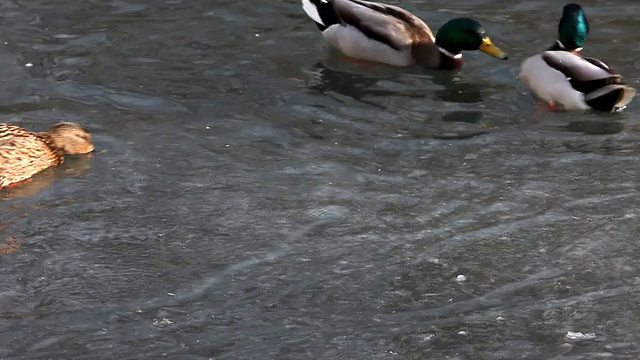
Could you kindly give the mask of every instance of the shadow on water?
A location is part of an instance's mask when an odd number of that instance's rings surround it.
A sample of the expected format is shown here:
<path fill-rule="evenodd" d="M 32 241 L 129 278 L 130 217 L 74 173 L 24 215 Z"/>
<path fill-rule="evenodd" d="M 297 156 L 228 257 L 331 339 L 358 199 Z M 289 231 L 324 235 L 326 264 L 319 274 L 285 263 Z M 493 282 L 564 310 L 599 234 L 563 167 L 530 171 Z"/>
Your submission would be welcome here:
<path fill-rule="evenodd" d="M 480 122 L 484 116 L 483 112 L 477 111 L 454 111 L 443 115 L 442 121 L 447 122 L 462 122 L 466 123 L 475 124 Z"/>
<path fill-rule="evenodd" d="M 482 103 L 484 99 L 481 88 L 478 84 L 461 81 L 458 74 L 448 72 L 434 71 L 431 81 L 435 84 L 444 88 L 435 92 L 435 99 L 438 101 L 453 102 L 455 103 L 470 104 Z"/>
<path fill-rule="evenodd" d="M 597 120 L 571 121 L 564 125 L 557 127 L 568 132 L 579 133 L 587 135 L 610 135 L 620 133 L 629 128 L 629 124 L 624 123 L 617 121 L 614 119 L 608 119 L 606 120 Z"/>

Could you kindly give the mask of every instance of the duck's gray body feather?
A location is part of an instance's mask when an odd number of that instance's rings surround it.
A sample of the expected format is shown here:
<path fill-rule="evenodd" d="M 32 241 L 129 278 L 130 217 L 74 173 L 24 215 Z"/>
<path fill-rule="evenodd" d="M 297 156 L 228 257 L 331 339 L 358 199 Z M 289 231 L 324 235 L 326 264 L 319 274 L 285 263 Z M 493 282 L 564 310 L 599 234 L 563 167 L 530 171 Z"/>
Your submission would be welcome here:
<path fill-rule="evenodd" d="M 422 65 L 437 67 L 440 63 L 440 54 L 431 29 L 420 19 L 406 10 L 392 5 L 359 0 L 302 0 L 303 8 L 310 18 L 316 22 L 321 30 L 326 41 L 347 55 L 356 58 L 399 66 L 408 66 L 419 61 Z"/>
<path fill-rule="evenodd" d="M 623 77 L 615 72 L 606 64 L 600 60 L 594 58 L 582 57 L 566 51 L 547 51 L 542 54 L 542 58 L 548 66 L 562 73 L 575 91 L 583 93 L 585 102 L 591 107 L 598 110 L 611 111 L 625 106 L 632 100 L 636 93 L 635 89 L 623 83 Z"/>

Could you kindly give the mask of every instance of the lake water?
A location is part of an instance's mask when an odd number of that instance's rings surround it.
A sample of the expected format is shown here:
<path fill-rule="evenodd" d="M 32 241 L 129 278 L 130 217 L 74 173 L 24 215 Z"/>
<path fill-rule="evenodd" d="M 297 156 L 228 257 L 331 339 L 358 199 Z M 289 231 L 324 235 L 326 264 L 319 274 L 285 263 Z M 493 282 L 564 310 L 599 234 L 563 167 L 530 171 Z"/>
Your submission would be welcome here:
<path fill-rule="evenodd" d="M 423 18 L 435 29 L 453 16 L 473 16 L 485 26 L 493 41 L 511 56 L 503 62 L 477 52 L 466 52 L 464 69 L 453 73 L 344 62 L 341 55 L 330 49 L 296 0 L 265 1 L 1 0 L 0 5 L 0 108 L 4 120 L 38 131 L 61 119 L 82 123 L 92 131 L 98 151 L 92 156 L 70 158 L 61 167 L 38 174 L 30 184 L 0 193 L 0 238 L 4 243 L 0 260 L 0 359 L 602 359 L 636 359 L 640 357 L 639 203 L 640 103 L 636 98 L 622 114 L 537 113 L 534 98 L 515 78 L 522 60 L 552 44 L 563 3 L 555 1 L 394 1 Z M 592 31 L 584 53 L 607 61 L 635 87 L 640 77 L 640 11 L 635 0 L 584 0 Z"/>

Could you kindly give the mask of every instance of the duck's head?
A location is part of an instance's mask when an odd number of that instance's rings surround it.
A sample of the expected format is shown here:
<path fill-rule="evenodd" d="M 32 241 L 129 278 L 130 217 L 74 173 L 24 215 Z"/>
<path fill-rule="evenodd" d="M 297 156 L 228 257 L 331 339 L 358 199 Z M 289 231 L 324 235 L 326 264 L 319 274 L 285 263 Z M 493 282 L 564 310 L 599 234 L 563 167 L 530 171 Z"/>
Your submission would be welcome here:
<path fill-rule="evenodd" d="M 581 6 L 574 3 L 564 5 L 563 13 L 558 25 L 558 37 L 557 42 L 560 49 L 577 52 L 581 50 L 588 35 L 589 29 L 587 18 Z"/>
<path fill-rule="evenodd" d="M 454 55 L 460 54 L 464 50 L 479 50 L 499 59 L 505 60 L 509 57 L 492 43 L 481 24 L 474 20 L 469 18 L 454 18 L 443 25 L 438 31 L 436 37 L 436 45 Z"/>
<path fill-rule="evenodd" d="M 54 146 L 69 155 L 78 155 L 88 153 L 94 150 L 94 146 L 91 142 L 92 138 L 90 133 L 79 125 L 75 123 L 67 122 L 62 122 L 52 126 L 46 133 L 52 141 Z"/>

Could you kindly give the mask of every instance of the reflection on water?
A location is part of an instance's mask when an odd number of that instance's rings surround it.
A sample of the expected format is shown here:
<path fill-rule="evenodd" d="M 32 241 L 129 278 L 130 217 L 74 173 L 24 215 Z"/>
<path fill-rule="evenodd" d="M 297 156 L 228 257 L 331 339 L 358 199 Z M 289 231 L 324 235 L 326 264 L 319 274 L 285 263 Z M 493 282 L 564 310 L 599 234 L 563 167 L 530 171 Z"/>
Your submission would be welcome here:
<path fill-rule="evenodd" d="M 357 73 L 342 72 L 333 70 L 327 67 L 321 62 L 317 63 L 307 71 L 310 77 L 307 87 L 317 91 L 328 96 L 333 92 L 343 95 L 363 103 L 377 107 L 383 107 L 365 98 L 370 97 L 390 95 L 388 91 L 384 91 L 373 88 L 378 81 L 378 78 L 364 76 Z"/>
<path fill-rule="evenodd" d="M 428 95 L 412 89 L 408 91 L 400 89 L 395 91 L 376 89 L 376 85 L 382 80 L 397 77 L 398 69 L 391 69 L 387 66 L 365 62 L 359 62 L 355 65 L 348 65 L 340 64 L 336 58 L 343 59 L 345 58 L 332 52 L 333 56 L 328 59 L 334 61 L 318 62 L 307 71 L 309 78 L 307 87 L 320 91 L 324 94 L 330 96 L 327 92 L 335 92 L 372 106 L 380 106 L 370 101 L 365 101 L 366 97 L 379 97 L 400 96 L 412 98 L 423 98 Z M 455 73 L 439 71 L 427 71 L 428 77 L 422 79 L 429 86 L 437 85 L 441 88 L 434 92 L 436 101 L 463 103 L 481 103 L 483 99 L 480 85 L 462 82 Z M 325 63 L 334 64 L 339 63 L 333 67 L 325 65 Z M 424 69 L 416 73 L 425 73 Z"/>
<path fill-rule="evenodd" d="M 178 359 L 547 359 L 638 358 L 637 221 L 639 134 L 637 101 L 621 114 L 543 113 L 532 122 L 535 99 L 517 85 L 518 62 L 547 47 L 557 31 L 556 17 L 562 7 L 553 1 L 514 2 L 501 0 L 423 1 L 401 3 L 437 28 L 454 15 L 477 17 L 511 58 L 503 63 L 477 52 L 467 52 L 461 71 L 443 72 L 350 62 L 328 47 L 295 0 L 247 3 L 235 1 L 91 2 L 38 0 L 22 2 L 1 1 L 0 113 L 28 128 L 44 128 L 63 119 L 87 124 L 100 151 L 92 158 L 69 158 L 62 166 L 34 176 L 33 182 L 0 194 L 0 358 L 16 360 L 84 358 L 117 359 L 155 358 Z M 592 30 L 584 52 L 607 61 L 631 81 L 637 77 L 638 37 L 632 18 L 639 12 L 636 1 L 585 2 Z"/>
<path fill-rule="evenodd" d="M 8 237 L 3 241 L 5 242 L 0 244 L 0 256 L 13 254 L 18 251 L 21 250 L 22 247 L 14 237 Z"/>
<path fill-rule="evenodd" d="M 56 182 L 60 182 L 65 178 L 81 178 L 85 173 L 91 169 L 91 159 L 95 156 L 94 152 L 79 156 L 67 156 L 64 162 L 59 166 L 55 168 L 49 168 L 33 176 L 28 182 L 17 186 L 4 189 L 0 193 L 0 201 L 21 198 L 26 198 L 35 195 L 48 188 Z"/>

